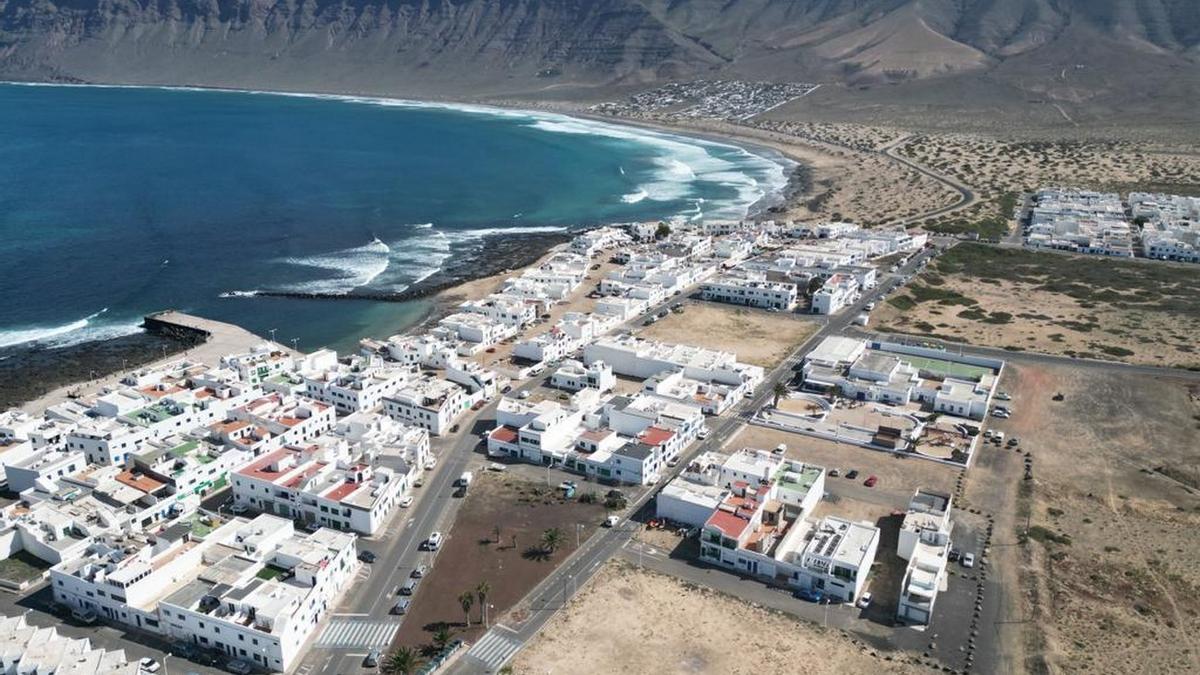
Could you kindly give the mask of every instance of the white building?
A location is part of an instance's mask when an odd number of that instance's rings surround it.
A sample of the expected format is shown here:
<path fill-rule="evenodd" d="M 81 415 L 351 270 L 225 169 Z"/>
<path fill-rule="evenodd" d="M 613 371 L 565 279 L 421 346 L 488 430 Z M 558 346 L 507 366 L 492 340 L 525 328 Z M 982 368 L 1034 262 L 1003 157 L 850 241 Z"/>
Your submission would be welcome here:
<path fill-rule="evenodd" d="M 352 356 L 347 364 L 337 363 L 326 369 L 303 373 L 305 396 L 335 407 L 338 413 L 344 414 L 367 410 L 373 410 L 380 406 L 384 397 L 395 393 L 413 377 L 413 370 L 410 366 L 385 363 L 380 357 Z"/>
<path fill-rule="evenodd" d="M 475 403 L 484 399 L 484 394 L 469 394 L 461 385 L 442 379 L 427 377 L 411 383 L 393 395 L 384 399 L 383 409 L 387 415 L 400 422 L 425 429 L 432 435 L 439 436 L 447 433 L 461 415 Z"/>
<path fill-rule="evenodd" d="M 734 353 L 706 349 L 687 345 L 674 345 L 641 339 L 633 336 L 607 336 L 599 338 L 584 348 L 584 362 L 589 364 L 600 360 L 612 366 L 615 373 L 641 379 L 645 379 L 665 370 L 681 370 L 687 377 L 737 386 L 745 383 L 754 388 L 763 379 L 762 367 L 739 363 Z"/>
<path fill-rule="evenodd" d="M 259 458 L 237 471 L 232 478 L 234 503 L 246 505 L 259 511 L 297 520 L 310 526 L 334 528 L 371 536 L 384 526 L 399 500 L 407 493 L 416 469 L 397 471 L 384 466 L 376 466 L 366 457 L 350 460 L 348 449 L 334 445 L 321 448 L 281 448 Z"/>
<path fill-rule="evenodd" d="M 0 645 L 4 645 L 0 660 L 4 673 L 20 674 L 93 675 L 142 675 L 143 671 L 138 658 L 127 656 L 123 650 L 109 651 L 92 645 L 88 638 L 72 638 L 59 634 L 55 627 L 40 628 L 27 624 L 23 615 L 0 617 Z"/>
<path fill-rule="evenodd" d="M 218 650 L 232 660 L 237 659 L 273 672 L 286 672 L 294 666 L 309 645 L 319 625 L 354 578 L 357 568 L 354 535 L 323 528 L 309 535 L 297 534 L 289 520 L 263 514 L 251 521 L 236 518 L 198 540 L 185 527 L 167 531 L 153 538 L 124 536 L 94 541 L 85 557 L 61 563 L 50 570 L 54 601 L 71 608 L 95 612 L 102 620 L 125 625 L 197 647 Z"/>
<path fill-rule="evenodd" d="M 798 298 L 798 292 L 795 284 L 780 282 L 770 282 L 765 279 L 765 275 L 751 274 L 744 277 L 726 275 L 703 283 L 701 287 L 701 298 L 708 300 L 746 306 L 789 311 L 795 308 Z"/>
<path fill-rule="evenodd" d="M 616 379 L 611 367 L 601 361 L 596 361 L 589 365 L 585 365 L 578 361 L 568 360 L 563 362 L 557 370 L 551 375 L 551 386 L 571 391 L 576 391 L 586 388 L 595 389 L 602 393 L 610 391 L 616 386 Z"/>
<path fill-rule="evenodd" d="M 908 561 L 898 604 L 897 617 L 902 622 L 917 624 L 929 624 L 938 593 L 946 587 L 952 522 L 950 518 L 952 498 L 949 494 L 918 489 L 911 500 L 899 533 L 897 554 Z"/>
<path fill-rule="evenodd" d="M 879 529 L 871 524 L 853 522 L 836 516 L 827 516 L 818 523 L 803 552 L 800 565 L 799 585 L 842 602 L 854 603 L 861 594 L 878 547 L 880 535 Z"/>
<path fill-rule="evenodd" d="M 817 292 L 813 294 L 811 307 L 813 313 L 830 315 L 853 303 L 861 290 L 858 281 L 853 275 L 837 273 L 829 277 Z"/>

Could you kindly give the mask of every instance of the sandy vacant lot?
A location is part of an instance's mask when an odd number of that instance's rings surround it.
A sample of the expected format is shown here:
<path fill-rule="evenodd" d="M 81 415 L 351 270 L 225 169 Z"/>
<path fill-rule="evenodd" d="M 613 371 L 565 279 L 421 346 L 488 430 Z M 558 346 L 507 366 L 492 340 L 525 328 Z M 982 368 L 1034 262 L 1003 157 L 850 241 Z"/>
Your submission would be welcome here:
<path fill-rule="evenodd" d="M 1023 605 L 1017 615 L 1030 622 L 1024 625 L 1029 669 L 1085 673 L 1200 672 L 1200 543 L 1195 534 L 1200 518 L 1198 449 L 1200 445 L 1200 382 L 1060 367 L 1010 366 L 1015 415 L 994 425 L 1021 438 L 1023 448 L 1031 453 L 1033 480 L 1021 480 L 1021 470 L 1009 475 L 1018 497 L 1017 521 L 1014 528 L 998 527 L 997 553 L 1018 551 Z M 1032 527 L 1025 536 L 1026 516 Z"/>
<path fill-rule="evenodd" d="M 475 602 L 469 627 L 458 598 L 463 592 L 473 591 L 484 581 L 491 586 L 486 601 L 495 607 L 491 616 L 499 616 L 517 603 L 575 548 L 575 526 L 580 525 L 579 540 L 586 540 L 597 528 L 605 513 L 603 505 L 562 500 L 560 492 L 543 485 L 526 481 L 508 473 L 478 472 L 441 551 L 426 558 L 433 568 L 421 582 L 396 639 L 396 645 L 418 646 L 430 644 L 433 632 L 441 625 L 447 625 L 457 638 L 472 640 L 482 633 L 482 603 Z M 539 543 L 542 532 L 554 527 L 569 535 L 562 549 L 550 557 L 530 556 L 530 549 Z"/>
<path fill-rule="evenodd" d="M 707 348 L 735 352 L 739 361 L 769 368 L 775 366 L 816 330 L 814 323 L 798 315 L 781 313 L 771 313 L 758 309 L 750 309 L 717 303 L 701 302 L 686 302 L 684 312 L 674 313 L 652 325 L 639 330 L 639 336 L 665 342 L 694 345 Z"/>
<path fill-rule="evenodd" d="M 916 673 L 917 667 L 872 656 L 870 650 L 841 635 L 706 589 L 691 587 L 673 578 L 643 570 L 621 562 L 610 562 L 530 646 L 518 654 L 512 670 L 517 673 L 720 673 Z"/>
<path fill-rule="evenodd" d="M 1200 332 L 1200 271 L 1179 265 L 1119 261 L 1088 256 L 1071 256 L 962 243 L 944 255 L 905 289 L 882 303 L 873 318 L 881 330 L 939 337 L 971 344 L 1164 366 L 1200 365 L 1200 350 L 1195 339 Z"/>

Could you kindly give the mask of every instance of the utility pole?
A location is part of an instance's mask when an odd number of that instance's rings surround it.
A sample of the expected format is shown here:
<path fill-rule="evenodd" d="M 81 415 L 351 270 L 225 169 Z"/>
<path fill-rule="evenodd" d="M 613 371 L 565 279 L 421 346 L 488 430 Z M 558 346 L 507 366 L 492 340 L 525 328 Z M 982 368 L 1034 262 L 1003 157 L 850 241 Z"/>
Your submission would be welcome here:
<path fill-rule="evenodd" d="M 271 338 L 271 342 L 275 344 L 276 340 L 275 337 L 277 329 L 272 327 L 269 331 Z"/>

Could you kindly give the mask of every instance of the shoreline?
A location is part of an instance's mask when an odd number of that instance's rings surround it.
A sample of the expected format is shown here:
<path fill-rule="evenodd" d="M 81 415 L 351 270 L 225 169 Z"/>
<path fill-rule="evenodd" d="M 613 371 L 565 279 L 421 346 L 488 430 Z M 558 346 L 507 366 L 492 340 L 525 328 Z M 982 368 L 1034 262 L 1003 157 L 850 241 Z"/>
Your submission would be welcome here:
<path fill-rule="evenodd" d="M 112 375 L 189 351 L 204 344 L 144 332 L 56 347 L 35 342 L 11 346 L 0 360 L 0 379 L 13 385 L 0 387 L 0 407 L 30 407 L 54 392 L 101 381 Z M 507 277 L 537 265 L 561 249 L 572 235 L 603 224 L 563 228 L 561 232 L 511 235 L 497 234 L 485 239 L 480 251 L 455 261 L 428 278 L 399 293 L 353 293 L 327 294 L 272 292 L 258 293 L 264 297 L 288 297 L 318 300 L 366 300 L 378 302 L 408 302 L 430 299 L 430 307 L 413 323 L 395 332 L 406 333 L 424 330 L 448 314 L 465 298 L 486 295 Z M 531 103 L 523 107 L 506 103 L 445 100 L 419 101 L 367 94 L 273 91 L 179 85 L 162 85 L 1 81 L 0 84 L 26 86 L 119 88 L 242 93 L 342 100 L 369 98 L 412 105 L 495 114 L 516 113 L 554 116 L 644 131 L 728 147 L 735 147 L 781 167 L 785 182 L 746 207 L 748 219 L 785 210 L 797 197 L 795 186 L 798 169 L 809 169 L 805 161 L 777 147 L 737 135 L 623 118 L 604 117 L 583 111 L 565 112 L 540 108 Z M 370 336 L 348 335 L 347 340 Z"/>

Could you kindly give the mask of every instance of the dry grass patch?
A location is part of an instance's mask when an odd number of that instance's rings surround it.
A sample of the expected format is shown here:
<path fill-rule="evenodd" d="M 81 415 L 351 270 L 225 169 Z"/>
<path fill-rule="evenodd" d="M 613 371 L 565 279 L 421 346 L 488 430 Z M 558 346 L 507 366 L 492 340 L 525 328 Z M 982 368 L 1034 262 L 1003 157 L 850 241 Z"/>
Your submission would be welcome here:
<path fill-rule="evenodd" d="M 937 260 L 907 288 L 881 305 L 874 318 L 882 329 L 997 347 L 1164 366 L 1194 367 L 1200 364 L 1200 350 L 1194 337 L 1200 333 L 1200 273 L 1183 266 L 1035 252 L 962 243 Z"/>

